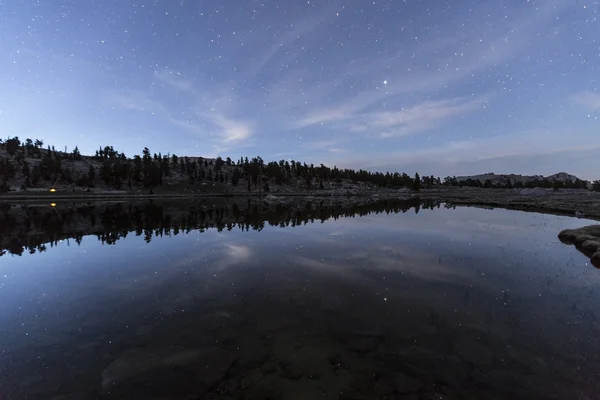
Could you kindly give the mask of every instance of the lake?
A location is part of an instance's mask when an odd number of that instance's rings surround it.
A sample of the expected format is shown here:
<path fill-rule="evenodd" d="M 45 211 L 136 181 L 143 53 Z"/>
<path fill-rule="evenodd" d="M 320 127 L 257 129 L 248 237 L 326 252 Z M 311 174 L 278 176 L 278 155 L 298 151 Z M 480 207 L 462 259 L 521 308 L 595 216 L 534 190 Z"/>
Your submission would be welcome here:
<path fill-rule="evenodd" d="M 580 227 L 594 222 L 561 216 L 496 209 L 451 206 L 433 201 L 372 201 L 358 206 L 321 204 L 317 201 L 292 205 L 205 200 L 193 202 L 148 202 L 0 205 L 0 399 L 317 399 L 594 399 L 598 394 L 600 274 L 577 249 L 560 243 L 556 235 L 563 229 Z"/>

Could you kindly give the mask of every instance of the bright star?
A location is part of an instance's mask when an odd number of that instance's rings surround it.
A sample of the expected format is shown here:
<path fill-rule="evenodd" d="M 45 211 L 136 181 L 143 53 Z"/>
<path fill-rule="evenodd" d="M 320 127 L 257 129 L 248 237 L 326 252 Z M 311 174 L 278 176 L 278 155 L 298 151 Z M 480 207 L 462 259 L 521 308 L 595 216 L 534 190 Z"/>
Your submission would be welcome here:
<path fill-rule="evenodd" d="M 385 85 L 387 85 L 388 81 L 386 80 L 384 80 L 383 83 Z"/>

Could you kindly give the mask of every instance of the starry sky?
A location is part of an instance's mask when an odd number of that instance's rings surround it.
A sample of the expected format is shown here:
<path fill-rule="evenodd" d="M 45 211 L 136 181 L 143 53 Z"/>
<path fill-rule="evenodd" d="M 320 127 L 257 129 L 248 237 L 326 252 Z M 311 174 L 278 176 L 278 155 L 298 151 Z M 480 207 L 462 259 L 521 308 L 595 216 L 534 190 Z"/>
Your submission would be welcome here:
<path fill-rule="evenodd" d="M 566 171 L 587 179 L 600 178 L 600 121 L 600 4 L 593 0 L 463 0 L 439 1 L 285 0 L 237 1 L 179 0 L 131 1 L 121 0 L 0 1 L 0 137 L 38 138 L 59 148 L 78 146 L 85 155 L 108 144 L 132 157 L 146 146 L 153 152 L 210 157 L 261 156 L 265 161 L 291 159 L 333 166 L 445 176 L 490 172 L 503 173 L 544 174 Z"/>

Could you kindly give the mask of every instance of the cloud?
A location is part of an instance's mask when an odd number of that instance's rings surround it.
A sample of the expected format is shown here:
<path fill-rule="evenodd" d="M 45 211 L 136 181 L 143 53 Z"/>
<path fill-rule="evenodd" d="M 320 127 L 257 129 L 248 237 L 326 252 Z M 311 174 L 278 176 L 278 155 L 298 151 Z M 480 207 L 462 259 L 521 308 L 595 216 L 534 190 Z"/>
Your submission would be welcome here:
<path fill-rule="evenodd" d="M 333 15 L 331 6 L 324 11 L 306 18 L 297 21 L 289 25 L 292 28 L 280 35 L 275 35 L 275 42 L 254 60 L 250 64 L 246 66 L 245 71 L 248 75 L 252 76 L 258 74 L 279 54 L 291 45 L 306 36 L 313 34 L 317 31 L 320 24 L 324 22 Z"/>
<path fill-rule="evenodd" d="M 576 104 L 580 105 L 588 109 L 593 110 L 600 110 L 600 93 L 592 91 L 585 91 L 571 96 L 571 101 Z"/>
<path fill-rule="evenodd" d="M 168 121 L 173 125 L 182 129 L 188 132 L 196 134 L 205 135 L 206 133 L 206 129 L 205 125 L 194 121 L 169 117 Z"/>
<path fill-rule="evenodd" d="M 243 141 L 251 137 L 252 133 L 252 128 L 250 124 L 243 121 L 239 121 L 214 112 L 212 113 L 200 114 L 202 122 L 197 120 L 185 119 L 181 119 L 169 117 L 169 123 L 190 133 L 201 135 L 212 135 L 214 133 L 216 137 L 220 138 L 222 143 L 239 142 Z M 206 127 L 207 124 L 212 126 L 212 128 Z"/>
<path fill-rule="evenodd" d="M 132 90 L 128 91 L 109 91 L 105 92 L 105 102 L 114 107 L 138 111 L 146 111 L 156 113 L 166 113 L 165 107 L 160 103 L 150 98 L 150 96 L 142 91 Z"/>
<path fill-rule="evenodd" d="M 297 128 L 301 128 L 317 124 L 322 123 L 338 120 L 349 118 L 351 114 L 352 110 L 346 107 L 342 107 L 335 109 L 328 109 L 317 111 L 309 115 L 304 118 L 297 121 L 295 125 Z"/>
<path fill-rule="evenodd" d="M 252 130 L 249 124 L 241 121 L 237 121 L 226 117 L 222 115 L 217 114 L 209 117 L 213 124 L 214 124 L 221 129 L 220 136 L 223 138 L 224 142 L 242 141 L 248 139 L 252 134 Z"/>
<path fill-rule="evenodd" d="M 376 112 L 363 114 L 357 118 L 361 120 L 353 123 L 348 127 L 354 131 L 367 131 L 372 130 L 384 138 L 405 136 L 414 133 L 425 131 L 433 128 L 440 124 L 443 120 L 456 116 L 468 113 L 480 107 L 482 102 L 481 98 L 468 101 L 459 98 L 454 99 L 437 101 L 427 101 L 407 109 L 393 112 Z"/>
<path fill-rule="evenodd" d="M 247 246 L 242 245 L 226 244 L 227 250 L 227 254 L 232 258 L 239 262 L 248 260 L 252 257 L 252 253 L 251 249 Z"/>
<path fill-rule="evenodd" d="M 517 132 L 510 134 L 484 138 L 448 142 L 437 147 L 392 152 L 376 157 L 370 157 L 334 159 L 327 160 L 327 164 L 353 168 L 358 166 L 375 170 L 387 171 L 409 171 L 442 176 L 448 171 L 453 175 L 469 175 L 484 171 L 500 173 L 549 174 L 556 173 L 556 160 L 560 158 L 562 165 L 569 165 L 569 172 L 576 174 L 585 179 L 592 179 L 593 164 L 597 153 L 600 149 L 600 144 L 589 145 L 589 132 L 570 132 L 552 133 L 544 131 L 535 131 L 531 132 Z"/>
<path fill-rule="evenodd" d="M 481 96 L 473 99 L 458 98 L 425 102 L 396 111 L 357 113 L 353 107 L 344 107 L 334 110 L 326 110 L 318 112 L 298 122 L 298 127 L 304 127 L 320 123 L 341 121 L 343 127 L 355 132 L 367 132 L 374 133 L 383 138 L 406 136 L 410 134 L 424 131 L 434 128 L 443 121 L 452 117 L 466 114 L 479 108 L 487 96 Z"/>
<path fill-rule="evenodd" d="M 184 78 L 180 73 L 165 69 L 165 70 L 155 72 L 154 77 L 160 82 L 166 85 L 175 90 L 183 92 L 194 92 L 194 85 L 192 81 Z"/>
<path fill-rule="evenodd" d="M 196 89 L 192 81 L 175 72 L 168 70 L 154 72 L 153 78 L 165 85 L 168 91 L 185 92 L 191 95 L 193 99 L 189 102 L 194 106 L 168 104 L 166 100 L 162 102 L 153 100 L 150 93 L 137 90 L 123 91 L 110 91 L 106 93 L 106 100 L 111 106 L 129 110 L 146 111 L 162 115 L 167 123 L 186 132 L 205 137 L 212 137 L 215 142 L 211 144 L 217 149 L 222 149 L 222 144 L 239 144 L 252 136 L 253 131 L 252 123 L 229 116 L 236 111 L 232 105 L 234 96 L 217 89 L 207 90 L 201 93 Z"/>
<path fill-rule="evenodd" d="M 466 35 L 463 28 L 448 22 L 447 30 L 459 32 L 455 37 L 447 37 L 418 43 L 403 45 L 401 49 L 378 58 L 368 57 L 357 60 L 353 58 L 338 64 L 339 72 L 327 82 L 314 82 L 311 86 L 302 88 L 303 98 L 310 100 L 308 108 L 305 104 L 299 104 L 296 111 L 300 116 L 295 123 L 289 125 L 289 129 L 298 129 L 324 123 L 346 119 L 376 104 L 387 103 L 402 103 L 408 95 L 428 94 L 435 96 L 442 90 L 484 71 L 502 66 L 517 54 L 532 45 L 532 40 L 538 40 L 540 27 L 553 18 L 561 10 L 569 6 L 569 2 L 564 0 L 540 4 L 532 14 L 528 13 L 516 17 L 512 23 L 504 22 L 499 29 L 492 30 L 474 27 L 473 32 L 492 32 L 488 35 Z M 373 82 L 373 77 L 381 77 L 380 83 L 367 84 L 351 92 L 341 89 L 355 86 L 356 82 Z M 482 21 L 493 10 L 484 6 L 480 10 Z M 285 103 L 284 97 L 289 97 L 289 92 L 283 92 L 280 100 L 274 99 L 274 103 Z M 388 76 L 389 70 L 393 65 L 396 76 Z M 282 79 L 280 86 L 285 86 L 287 79 Z M 390 136 L 396 135 L 395 131 L 390 130 Z M 383 84 L 383 79 L 387 80 L 387 84 Z M 480 40 L 473 39 L 480 36 Z"/>

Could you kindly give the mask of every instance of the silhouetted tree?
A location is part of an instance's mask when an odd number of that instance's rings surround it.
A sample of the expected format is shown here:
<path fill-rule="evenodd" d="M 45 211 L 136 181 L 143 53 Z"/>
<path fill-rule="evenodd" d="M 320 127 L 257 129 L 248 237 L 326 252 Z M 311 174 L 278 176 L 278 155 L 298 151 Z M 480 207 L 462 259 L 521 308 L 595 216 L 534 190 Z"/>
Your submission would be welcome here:
<path fill-rule="evenodd" d="M 416 191 L 420 191 L 421 185 L 421 181 L 418 173 L 415 173 L 415 176 L 413 182 L 413 189 Z"/>
<path fill-rule="evenodd" d="M 81 160 L 81 154 L 77 146 L 76 145 L 72 152 L 73 159 L 77 161 Z"/>
<path fill-rule="evenodd" d="M 15 138 L 8 139 L 6 142 L 6 147 L 7 151 L 10 155 L 14 155 L 18 149 L 21 143 L 18 137 L 13 137 Z"/>

